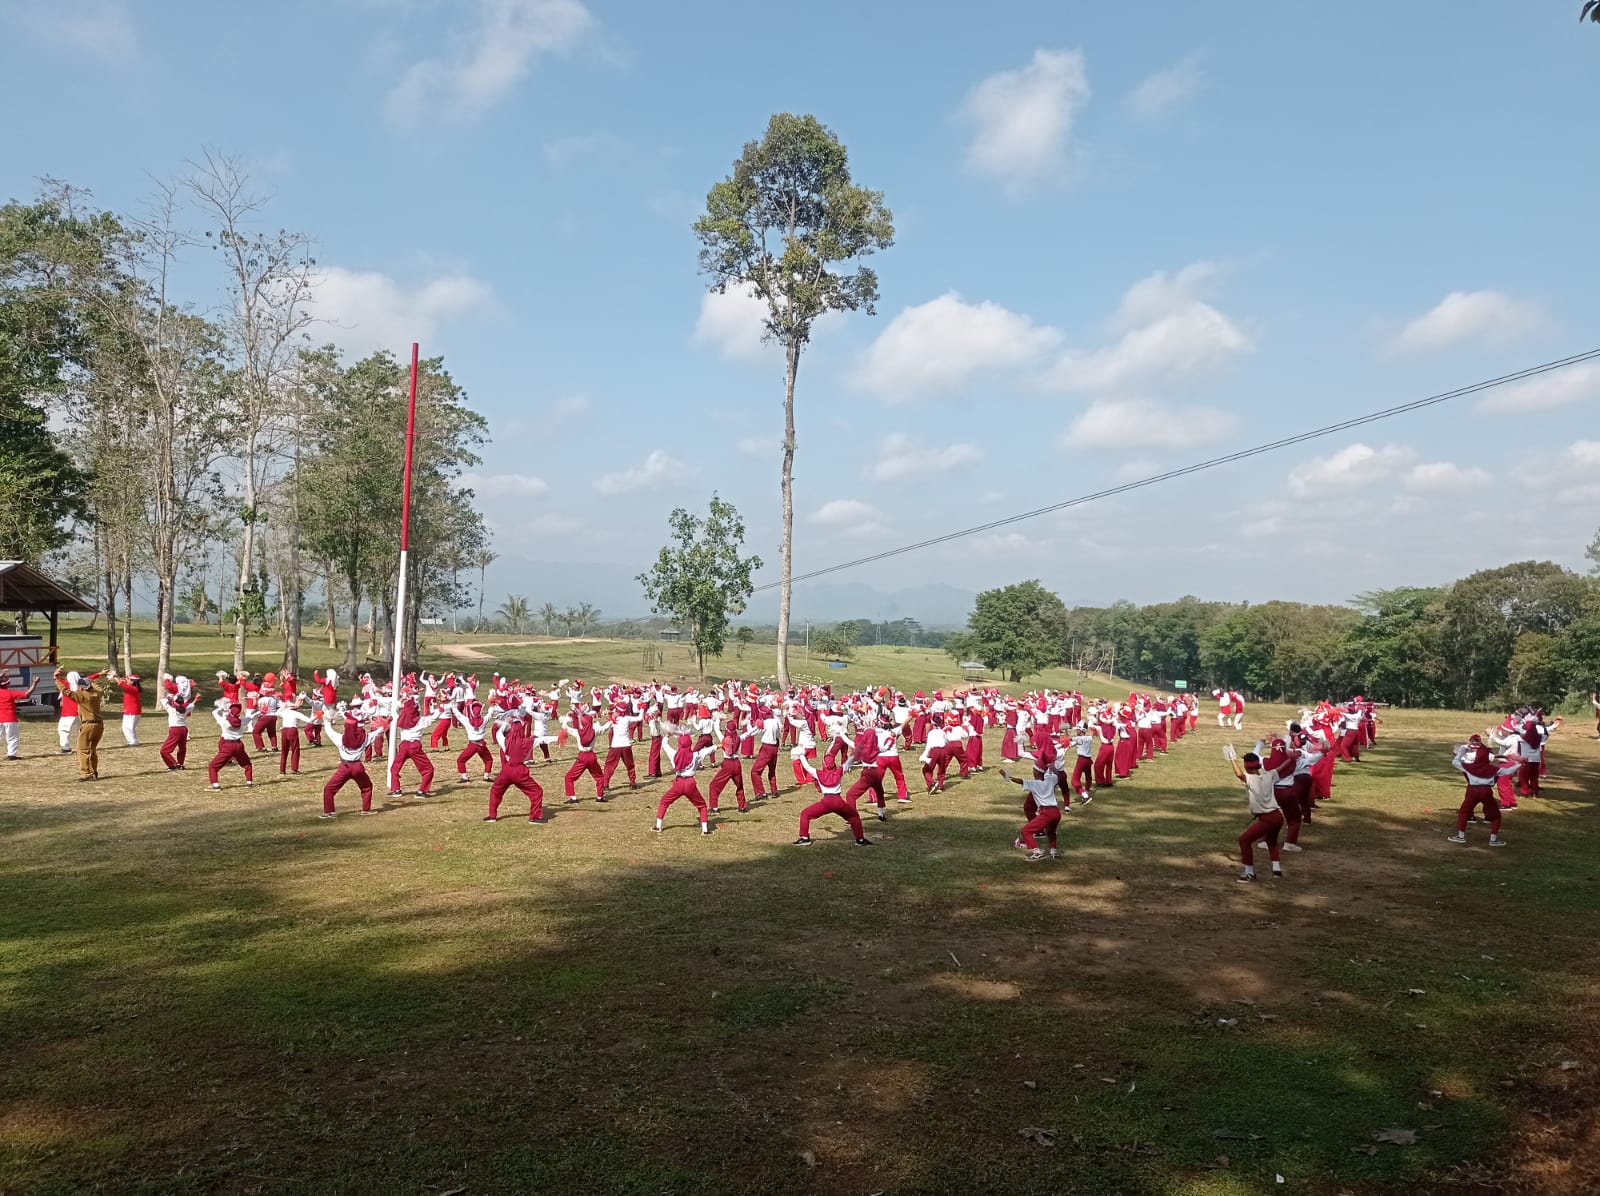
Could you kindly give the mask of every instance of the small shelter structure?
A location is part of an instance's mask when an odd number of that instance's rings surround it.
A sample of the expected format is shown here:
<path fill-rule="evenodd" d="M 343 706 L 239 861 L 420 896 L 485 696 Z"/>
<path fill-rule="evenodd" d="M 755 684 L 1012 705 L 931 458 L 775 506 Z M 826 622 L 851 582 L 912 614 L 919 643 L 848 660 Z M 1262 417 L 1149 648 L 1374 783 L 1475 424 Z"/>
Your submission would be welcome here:
<path fill-rule="evenodd" d="M 34 641 L 35 637 L 4 637 L 12 641 L 12 646 L 0 647 L 0 669 L 18 672 L 35 668 L 53 668 L 58 658 L 58 633 L 60 612 L 93 613 L 96 608 L 78 597 L 65 587 L 23 561 L 0 561 L 0 612 L 13 612 L 27 615 L 40 614 L 47 618 L 49 628 L 48 643 L 34 647 L 16 643 L 20 638 Z"/>

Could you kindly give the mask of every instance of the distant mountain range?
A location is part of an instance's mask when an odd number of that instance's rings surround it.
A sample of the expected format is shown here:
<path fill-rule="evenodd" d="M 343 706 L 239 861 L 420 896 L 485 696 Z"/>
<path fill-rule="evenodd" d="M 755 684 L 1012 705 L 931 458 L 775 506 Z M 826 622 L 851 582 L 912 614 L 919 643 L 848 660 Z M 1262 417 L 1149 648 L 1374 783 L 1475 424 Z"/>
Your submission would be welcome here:
<path fill-rule="evenodd" d="M 487 609 L 493 610 L 512 592 L 526 597 L 536 610 L 547 601 L 564 608 L 588 601 L 600 609 L 603 620 L 646 616 L 651 612 L 637 580 L 638 568 L 611 563 L 533 562 L 509 559 L 496 562 L 489 571 Z M 964 626 L 973 606 L 975 592 L 940 583 L 929 583 L 898 589 L 884 589 L 860 582 L 814 582 L 794 586 L 791 623 L 828 623 L 857 618 L 881 621 L 912 618 L 930 629 Z M 778 591 L 774 589 L 754 594 L 740 622 L 774 624 L 778 614 Z"/>

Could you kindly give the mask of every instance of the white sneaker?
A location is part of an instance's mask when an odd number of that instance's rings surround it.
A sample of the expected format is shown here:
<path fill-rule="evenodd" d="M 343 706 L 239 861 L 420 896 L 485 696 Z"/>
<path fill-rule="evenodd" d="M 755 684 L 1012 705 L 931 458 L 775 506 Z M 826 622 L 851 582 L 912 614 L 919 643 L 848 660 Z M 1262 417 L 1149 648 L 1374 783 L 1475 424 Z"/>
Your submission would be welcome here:
<path fill-rule="evenodd" d="M 1282 845 L 1281 850 L 1287 852 L 1301 852 L 1303 849 L 1298 844 L 1290 843 L 1286 843 Z"/>
<path fill-rule="evenodd" d="M 1458 844 L 1465 844 L 1467 840 L 1464 832 L 1458 832 L 1455 834 L 1447 837 L 1447 842 Z"/>
<path fill-rule="evenodd" d="M 214 791 L 222 789 L 220 783 L 213 783 L 209 787 Z"/>
<path fill-rule="evenodd" d="M 1041 850 L 1035 849 L 1028 854 L 1025 858 L 1028 862 L 1039 862 L 1046 858 Z"/>
<path fill-rule="evenodd" d="M 1497 848 L 1507 846 L 1507 841 L 1499 836 L 1491 836 L 1488 846 Z"/>
<path fill-rule="evenodd" d="M 325 812 L 317 815 L 318 820 L 332 820 L 336 818 L 336 812 Z"/>

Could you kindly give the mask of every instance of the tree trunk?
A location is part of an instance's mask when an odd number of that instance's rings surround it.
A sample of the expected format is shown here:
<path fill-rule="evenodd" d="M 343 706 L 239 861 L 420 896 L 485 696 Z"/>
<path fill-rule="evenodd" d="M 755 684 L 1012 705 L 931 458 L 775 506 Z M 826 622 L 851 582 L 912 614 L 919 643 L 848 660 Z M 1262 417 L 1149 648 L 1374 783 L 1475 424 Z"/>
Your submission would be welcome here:
<path fill-rule="evenodd" d="M 234 633 L 234 675 L 244 673 L 248 625 L 248 612 L 246 608 L 246 596 L 252 583 L 256 516 L 255 461 L 255 441 L 253 435 L 247 438 L 244 458 L 245 478 L 244 524 L 237 595 L 237 606 Z"/>
<path fill-rule="evenodd" d="M 108 669 L 116 666 L 117 647 L 117 591 L 108 560 L 103 571 L 104 590 L 106 597 L 107 624 L 106 629 L 106 661 Z"/>
<path fill-rule="evenodd" d="M 344 672 L 347 676 L 354 677 L 357 673 L 358 666 L 357 653 L 358 637 L 360 629 L 360 617 L 361 601 L 359 591 L 352 589 L 352 601 L 350 613 Z"/>
<path fill-rule="evenodd" d="M 131 629 L 132 617 L 132 571 L 130 562 L 126 568 L 123 581 L 124 605 L 124 614 L 122 644 L 122 670 L 125 675 L 133 673 L 132 660 Z"/>
<path fill-rule="evenodd" d="M 291 478 L 290 528 L 288 538 L 289 555 L 284 578 L 280 586 L 280 603 L 286 613 L 285 642 L 282 672 L 290 676 L 298 675 L 300 665 L 299 656 L 303 617 L 303 591 L 300 578 L 299 538 L 300 534 L 300 466 L 301 432 L 300 413 L 297 405 L 294 428 L 294 460 Z"/>
<path fill-rule="evenodd" d="M 792 339 L 786 347 L 785 404 L 785 435 L 783 449 L 781 493 L 782 497 L 782 529 L 780 579 L 780 601 L 778 618 L 776 671 L 778 689 L 785 692 L 790 686 L 787 645 L 791 608 L 792 542 L 793 510 L 792 473 L 796 447 L 794 413 L 794 391 L 800 355 L 800 344 Z"/>
<path fill-rule="evenodd" d="M 474 631 L 481 632 L 483 623 L 487 564 L 480 569 L 480 585 L 478 605 L 478 616 Z"/>
<path fill-rule="evenodd" d="M 337 631 L 337 611 L 335 595 L 332 580 L 332 570 L 325 570 L 325 579 L 324 587 L 326 611 L 325 616 L 327 631 L 327 648 L 331 651 L 336 650 L 338 646 Z"/>

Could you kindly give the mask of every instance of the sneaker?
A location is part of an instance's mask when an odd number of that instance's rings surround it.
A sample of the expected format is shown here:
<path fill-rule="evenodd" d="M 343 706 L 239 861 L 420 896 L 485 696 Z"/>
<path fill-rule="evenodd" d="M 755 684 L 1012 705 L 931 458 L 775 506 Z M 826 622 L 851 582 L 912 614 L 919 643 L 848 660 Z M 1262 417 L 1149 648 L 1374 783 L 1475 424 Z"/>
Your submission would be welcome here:
<path fill-rule="evenodd" d="M 465 774 L 460 774 L 458 777 L 458 783 L 470 783 L 470 777 Z"/>
<path fill-rule="evenodd" d="M 1080 800 L 1080 805 L 1086 806 L 1092 802 L 1092 795 L 1083 795 Z"/>
<path fill-rule="evenodd" d="M 247 779 L 245 782 L 246 787 L 253 787 L 253 779 Z"/>
<path fill-rule="evenodd" d="M 537 817 L 531 816 L 527 819 L 530 824 L 543 825 L 546 820 L 542 815 Z"/>
<path fill-rule="evenodd" d="M 488 823 L 493 823 L 499 821 L 498 816 L 485 816 L 481 821 Z"/>
<path fill-rule="evenodd" d="M 566 798 L 567 804 L 579 804 L 580 800 L 577 796 L 571 796 Z"/>
<path fill-rule="evenodd" d="M 794 845 L 809 845 L 814 841 L 808 836 L 802 836 L 793 841 Z"/>
<path fill-rule="evenodd" d="M 856 838 L 854 843 L 859 846 L 871 846 L 875 845 L 866 837 Z"/>
<path fill-rule="evenodd" d="M 712 829 L 709 823 L 702 823 L 702 835 L 709 835 L 712 833 Z"/>
<path fill-rule="evenodd" d="M 1300 852 L 1303 850 L 1298 844 L 1290 843 L 1285 843 L 1281 849 L 1282 851 L 1293 852 Z"/>
<path fill-rule="evenodd" d="M 1467 840 L 1464 832 L 1458 832 L 1455 834 L 1447 837 L 1447 842 L 1458 844 L 1465 844 Z"/>
<path fill-rule="evenodd" d="M 361 816 L 371 816 L 377 812 L 370 809 L 364 809 L 360 811 Z"/>
<path fill-rule="evenodd" d="M 1241 872 L 1236 878 L 1237 883 L 1253 883 L 1256 879 L 1255 875 L 1251 873 Z"/>
<path fill-rule="evenodd" d="M 1014 838 L 1012 846 L 1015 849 L 1023 849 L 1025 846 L 1019 836 L 1018 838 Z"/>
<path fill-rule="evenodd" d="M 1490 847 L 1498 848 L 1507 846 L 1507 841 L 1499 836 L 1491 836 L 1489 843 Z"/>
<path fill-rule="evenodd" d="M 1049 858 L 1053 861 L 1059 859 L 1059 854 L 1057 849 L 1053 848 L 1049 850 Z"/>
<path fill-rule="evenodd" d="M 1271 873 L 1272 878 L 1275 880 L 1280 880 L 1284 878 L 1284 873 L 1279 869 L 1274 869 Z"/>
<path fill-rule="evenodd" d="M 1039 862 L 1046 858 L 1042 850 L 1034 849 L 1024 858 L 1029 862 Z"/>
<path fill-rule="evenodd" d="M 403 791 L 398 789 L 392 789 L 388 791 L 388 797 L 399 797 L 403 796 Z"/>
<path fill-rule="evenodd" d="M 664 828 L 661 825 L 657 825 L 652 828 L 653 833 L 663 833 Z"/>
<path fill-rule="evenodd" d="M 709 813 L 712 815 L 720 815 L 721 812 L 719 807 L 714 807 L 709 807 Z"/>
<path fill-rule="evenodd" d="M 897 802 L 901 804 L 912 804 L 913 799 L 908 796 L 906 797 L 897 797 Z"/>
<path fill-rule="evenodd" d="M 318 820 L 332 820 L 336 818 L 336 812 L 324 812 L 317 815 Z"/>
<path fill-rule="evenodd" d="M 886 822 L 888 820 L 888 816 L 886 810 L 880 808 L 875 811 L 875 815 L 878 820 Z"/>
<path fill-rule="evenodd" d="M 209 787 L 212 791 L 217 791 L 221 789 L 220 783 L 211 783 Z"/>

